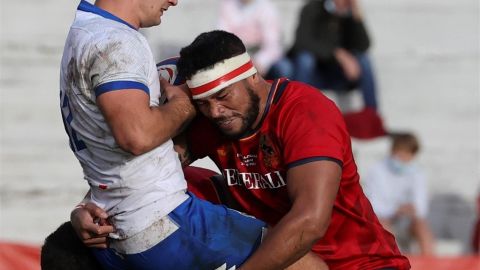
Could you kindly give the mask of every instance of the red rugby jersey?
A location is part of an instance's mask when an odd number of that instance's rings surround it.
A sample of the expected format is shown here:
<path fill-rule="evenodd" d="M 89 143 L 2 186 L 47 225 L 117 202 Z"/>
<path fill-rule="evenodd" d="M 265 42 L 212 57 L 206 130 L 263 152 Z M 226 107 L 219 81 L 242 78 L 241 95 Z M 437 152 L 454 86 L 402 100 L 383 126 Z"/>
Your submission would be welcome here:
<path fill-rule="evenodd" d="M 335 201 L 330 224 L 324 237 L 313 246 L 312 250 L 325 260 L 331 269 L 378 269 L 386 267 L 394 267 L 400 269 L 410 269 L 409 261 L 398 250 L 394 237 L 381 226 L 359 183 L 359 177 L 352 153 L 350 139 L 341 114 L 334 103 L 314 88 L 305 84 L 281 79 L 273 82 L 262 121 L 257 128 L 240 140 L 230 140 L 224 136 L 205 117 L 198 117 L 192 124 L 188 133 L 189 148 L 195 158 L 210 157 L 222 171 L 232 195 L 241 206 L 240 210 L 274 225 L 289 211 L 291 204 L 287 192 L 286 173 L 289 168 L 317 160 L 330 160 L 342 165 L 342 177 L 337 197 Z"/>

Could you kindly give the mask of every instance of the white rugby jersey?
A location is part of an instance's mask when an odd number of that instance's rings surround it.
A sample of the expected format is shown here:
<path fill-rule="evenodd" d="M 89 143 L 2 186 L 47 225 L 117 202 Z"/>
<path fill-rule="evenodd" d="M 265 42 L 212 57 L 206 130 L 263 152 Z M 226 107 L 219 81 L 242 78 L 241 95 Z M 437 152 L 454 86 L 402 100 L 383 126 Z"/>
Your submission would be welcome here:
<path fill-rule="evenodd" d="M 69 135 L 71 147 L 82 166 L 85 180 L 89 183 L 91 191 L 91 201 L 108 211 L 117 230 L 118 238 L 127 238 L 144 229 L 171 211 L 188 197 L 185 193 L 186 185 L 181 166 L 171 140 L 143 155 L 135 156 L 122 150 L 117 144 L 101 112 L 96 104 L 96 97 L 104 93 L 121 89 L 138 89 L 150 95 L 150 106 L 159 106 L 160 88 L 156 66 L 147 41 L 135 28 L 119 18 L 83 0 L 78 7 L 75 18 L 67 38 L 61 63 L 60 82 L 60 104 L 66 131 Z"/>

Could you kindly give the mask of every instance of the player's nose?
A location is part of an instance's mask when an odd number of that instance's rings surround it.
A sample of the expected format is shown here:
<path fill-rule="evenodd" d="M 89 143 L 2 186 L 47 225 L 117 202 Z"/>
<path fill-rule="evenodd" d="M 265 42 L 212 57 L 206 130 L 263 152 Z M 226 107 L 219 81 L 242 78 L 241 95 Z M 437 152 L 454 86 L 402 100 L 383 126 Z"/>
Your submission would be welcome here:
<path fill-rule="evenodd" d="M 212 103 L 214 104 L 210 104 L 209 112 L 212 119 L 213 118 L 217 118 L 222 117 L 225 111 L 225 108 L 221 105 L 217 103 Z"/>

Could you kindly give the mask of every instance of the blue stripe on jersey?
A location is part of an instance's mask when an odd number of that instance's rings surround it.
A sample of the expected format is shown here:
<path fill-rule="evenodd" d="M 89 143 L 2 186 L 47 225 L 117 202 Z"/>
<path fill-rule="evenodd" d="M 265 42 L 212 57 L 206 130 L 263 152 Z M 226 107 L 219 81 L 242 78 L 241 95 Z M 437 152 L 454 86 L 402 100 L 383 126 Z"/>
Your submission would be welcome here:
<path fill-rule="evenodd" d="M 312 157 L 299 160 L 295 161 L 286 165 L 288 169 L 301 165 L 316 161 L 324 161 L 322 160 L 332 161 L 336 163 L 342 168 L 343 166 L 343 162 L 337 159 L 331 157 L 320 156 L 316 157 Z"/>
<path fill-rule="evenodd" d="M 137 30 L 137 28 L 136 28 L 127 22 L 112 14 L 96 6 L 95 6 L 88 2 L 84 0 L 82 0 L 79 5 L 77 9 L 82 11 L 89 12 L 99 15 L 105 18 L 113 20 L 124 24 L 135 30 Z"/>
<path fill-rule="evenodd" d="M 114 82 L 110 82 L 102 84 L 96 87 L 95 90 L 96 97 L 97 97 L 104 93 L 117 90 L 128 89 L 137 89 L 141 90 L 145 92 L 149 95 L 149 88 L 145 85 L 143 83 L 131 81 L 112 81 Z"/>

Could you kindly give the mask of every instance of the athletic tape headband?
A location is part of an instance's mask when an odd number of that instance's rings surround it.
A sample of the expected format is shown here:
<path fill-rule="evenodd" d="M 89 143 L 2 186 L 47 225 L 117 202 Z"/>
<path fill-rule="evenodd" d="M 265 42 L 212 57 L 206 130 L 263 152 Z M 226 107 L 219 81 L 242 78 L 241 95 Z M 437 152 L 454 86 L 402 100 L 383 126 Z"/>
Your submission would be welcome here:
<path fill-rule="evenodd" d="M 204 69 L 199 71 L 192 76 L 190 80 L 187 80 L 187 84 L 190 89 L 193 99 L 200 99 L 209 96 L 234 83 L 244 79 L 256 73 L 257 71 L 252 62 L 247 52 L 224 60 L 213 65 L 213 68 Z"/>

